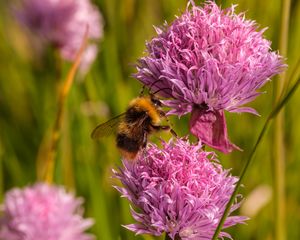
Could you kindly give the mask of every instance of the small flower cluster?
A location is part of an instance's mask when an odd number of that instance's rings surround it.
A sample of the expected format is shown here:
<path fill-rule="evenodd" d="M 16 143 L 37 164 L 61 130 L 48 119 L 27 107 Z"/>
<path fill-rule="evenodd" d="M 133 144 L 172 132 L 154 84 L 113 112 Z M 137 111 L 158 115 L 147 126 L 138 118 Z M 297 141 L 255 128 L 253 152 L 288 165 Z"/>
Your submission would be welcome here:
<path fill-rule="evenodd" d="M 67 60 L 72 61 L 74 60 L 80 46 L 84 33 L 88 27 L 88 38 L 91 40 L 99 40 L 102 36 L 103 27 L 102 18 L 96 7 L 91 4 L 89 0 L 22 0 L 20 7 L 16 8 L 16 15 L 19 21 L 29 29 L 33 33 L 46 43 L 51 45 L 58 49 L 62 57 Z M 97 45 L 92 43 L 88 47 L 83 57 L 81 69 L 85 72 L 96 57 L 97 51 Z"/>
<path fill-rule="evenodd" d="M 74 198 L 74 194 L 67 193 L 65 189 L 61 187 L 52 186 L 42 183 L 38 183 L 34 185 L 23 189 L 15 188 L 6 193 L 5 199 L 1 208 L 3 212 L 3 216 L 0 219 L 0 240 L 24 240 L 28 239 L 33 240 L 52 240 L 56 239 L 63 240 L 91 240 L 95 238 L 91 235 L 84 233 L 94 222 L 90 219 L 83 219 L 81 205 L 83 201 L 79 198 Z"/>

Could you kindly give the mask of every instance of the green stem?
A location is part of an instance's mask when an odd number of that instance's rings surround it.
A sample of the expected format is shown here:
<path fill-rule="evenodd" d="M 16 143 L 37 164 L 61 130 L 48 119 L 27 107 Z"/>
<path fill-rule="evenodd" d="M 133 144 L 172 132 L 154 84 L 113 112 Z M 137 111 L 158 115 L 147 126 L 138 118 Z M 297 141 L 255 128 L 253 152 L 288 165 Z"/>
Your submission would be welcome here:
<path fill-rule="evenodd" d="M 273 142 L 274 148 L 272 148 L 273 160 L 274 164 L 273 165 L 273 171 L 274 181 L 273 185 L 274 197 L 274 210 L 275 226 L 274 224 L 275 238 L 277 240 L 285 240 L 285 168 L 286 154 L 284 140 L 285 131 L 284 130 L 284 123 L 285 121 L 284 116 L 284 112 L 280 112 L 275 120 L 273 128 L 274 136 Z"/>
<path fill-rule="evenodd" d="M 286 156 L 284 140 L 285 131 L 284 130 L 284 125 L 285 120 L 284 116 L 284 112 L 280 112 L 275 119 L 273 130 L 274 134 L 274 142 L 273 140 L 274 148 L 272 150 L 274 161 L 273 170 L 274 182 L 273 186 L 274 194 L 274 210 L 275 224 L 274 228 L 275 232 L 275 240 L 284 240 L 286 235 L 285 224 L 285 166 Z M 280 53 L 284 56 L 287 56 L 288 36 L 289 23 L 290 13 L 290 0 L 282 0 L 281 27 L 280 31 L 279 48 Z M 281 95 L 288 84 L 286 82 L 286 72 L 283 72 L 279 77 L 279 81 L 274 81 L 275 92 L 275 96 L 274 103 L 276 104 Z"/>
<path fill-rule="evenodd" d="M 232 205 L 235 199 L 241 184 L 243 180 L 249 166 L 253 159 L 254 154 L 266 131 L 273 118 L 277 116 L 280 111 L 290 99 L 295 92 L 298 87 L 300 83 L 300 79 L 299 77 L 294 85 L 282 99 L 278 103 L 274 108 L 272 112 L 269 115 L 264 125 L 254 146 L 248 158 L 240 176 L 239 180 L 236 185 L 234 190 L 227 204 L 223 214 L 213 236 L 212 240 L 216 240 L 230 211 Z"/>
<path fill-rule="evenodd" d="M 298 79 L 290 90 L 284 95 L 286 96 L 281 97 L 282 100 L 278 103 L 277 104 L 272 111 L 269 116 L 269 118 L 274 118 L 279 112 L 282 108 L 289 100 L 295 92 L 299 86 L 300 83 L 299 78 Z M 300 73 L 300 59 L 299 59 L 295 68 L 295 69 L 292 74 L 290 79 L 293 80 L 293 78 L 298 76 Z"/>
<path fill-rule="evenodd" d="M 3 160 L 2 160 L 3 158 L 2 157 L 4 152 L 3 150 L 1 138 L 0 139 L 0 201 L 2 202 L 3 193 L 4 188 L 3 184 L 4 183 L 3 181 L 4 179 L 3 172 L 4 174 L 3 169 Z"/>

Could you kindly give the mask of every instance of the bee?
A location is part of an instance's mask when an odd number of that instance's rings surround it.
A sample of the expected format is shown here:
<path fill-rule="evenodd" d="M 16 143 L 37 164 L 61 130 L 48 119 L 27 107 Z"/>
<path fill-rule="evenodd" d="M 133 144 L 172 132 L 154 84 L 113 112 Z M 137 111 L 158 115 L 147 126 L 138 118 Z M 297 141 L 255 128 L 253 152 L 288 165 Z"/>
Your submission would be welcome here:
<path fill-rule="evenodd" d="M 152 94 L 148 96 L 141 95 L 130 102 L 127 110 L 123 113 L 97 126 L 91 134 L 92 139 L 96 139 L 107 136 L 116 131 L 116 145 L 123 157 L 131 160 L 135 159 L 139 152 L 146 147 L 149 134 L 160 131 L 170 131 L 175 136 L 177 136 L 173 129 L 168 125 L 161 125 L 162 118 L 166 117 L 165 113 L 162 109 L 162 102 Z"/>

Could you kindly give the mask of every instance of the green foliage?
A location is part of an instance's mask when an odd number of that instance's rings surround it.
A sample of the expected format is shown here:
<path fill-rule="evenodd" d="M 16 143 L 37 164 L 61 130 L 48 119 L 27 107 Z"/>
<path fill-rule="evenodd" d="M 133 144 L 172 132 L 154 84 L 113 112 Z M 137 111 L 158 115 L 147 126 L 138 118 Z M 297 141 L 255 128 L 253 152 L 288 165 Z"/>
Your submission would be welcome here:
<path fill-rule="evenodd" d="M 55 182 L 66 186 L 85 198 L 86 215 L 95 218 L 95 225 L 91 230 L 100 239 L 106 240 L 127 239 L 162 239 L 149 236 L 137 236 L 126 230 L 121 225 L 133 222 L 127 201 L 121 198 L 112 185 L 119 184 L 111 177 L 111 168 L 120 165 L 120 156 L 114 145 L 113 137 L 94 142 L 90 139 L 90 133 L 97 124 L 125 111 L 128 101 L 140 93 L 141 84 L 130 76 L 135 72 L 134 64 L 137 58 L 143 55 L 144 43 L 154 35 L 153 25 L 161 25 L 165 20 L 169 22 L 186 7 L 186 0 L 102 0 L 94 1 L 103 13 L 105 24 L 104 38 L 99 44 L 100 52 L 89 73 L 83 78 L 78 75 L 68 97 L 59 146 L 56 157 Z M 71 64 L 59 62 L 56 54 L 50 50 L 42 55 L 37 55 L 32 44 L 27 37 L 27 32 L 18 25 L 9 10 L 10 1 L 0 1 L 0 178 L 0 196 L 2 200 L 5 191 L 15 186 L 23 186 L 36 181 L 37 157 L 44 136 L 53 125 L 57 108 L 57 91 Z M 300 96 L 299 91 L 287 106 L 285 111 L 286 123 L 285 133 L 287 154 L 286 171 L 286 215 L 287 239 L 300 239 L 300 217 L 299 213 L 300 205 L 299 171 L 300 167 L 300 137 L 299 112 L 298 107 Z M 261 117 L 245 114 L 227 114 L 229 133 L 232 141 L 245 150 L 227 155 L 218 152 L 220 161 L 227 168 L 231 168 L 234 175 L 239 174 L 272 107 L 272 82 L 263 89 L 268 92 L 262 95 L 251 105 L 259 111 Z M 246 11 L 247 18 L 255 19 L 262 28 L 267 27 L 266 37 L 273 42 L 273 50 L 278 48 L 281 1 L 239 0 L 241 1 L 221 1 L 224 7 L 229 6 L 233 3 L 239 3 L 238 11 Z M 258 149 L 254 161 L 246 177 L 241 193 L 247 198 L 252 191 L 262 184 L 272 187 L 273 182 L 272 135 L 269 131 Z M 249 220 L 247 225 L 237 226 L 229 230 L 235 239 L 273 239 L 274 229 L 273 198 Z M 289 64 L 288 77 L 300 57 L 300 1 L 292 0 L 289 43 L 287 62 Z M 175 130 L 181 136 L 187 133 L 187 116 L 179 120 L 171 118 Z M 170 138 L 169 134 L 162 134 L 162 138 Z M 151 138 L 155 141 L 160 135 Z"/>

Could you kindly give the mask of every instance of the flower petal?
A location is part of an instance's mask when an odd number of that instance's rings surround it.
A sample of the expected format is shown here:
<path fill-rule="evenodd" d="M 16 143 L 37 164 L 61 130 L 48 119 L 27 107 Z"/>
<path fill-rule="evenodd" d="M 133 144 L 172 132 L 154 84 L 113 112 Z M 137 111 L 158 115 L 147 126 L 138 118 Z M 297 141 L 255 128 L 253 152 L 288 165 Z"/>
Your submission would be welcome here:
<path fill-rule="evenodd" d="M 239 147 L 231 143 L 228 137 L 226 122 L 225 118 L 224 111 L 218 110 L 212 111 L 195 107 L 194 106 L 191 116 L 189 124 L 190 124 L 190 130 L 192 134 L 201 140 L 201 141 L 209 146 L 225 153 L 228 153 L 235 149 L 241 150 Z"/>

